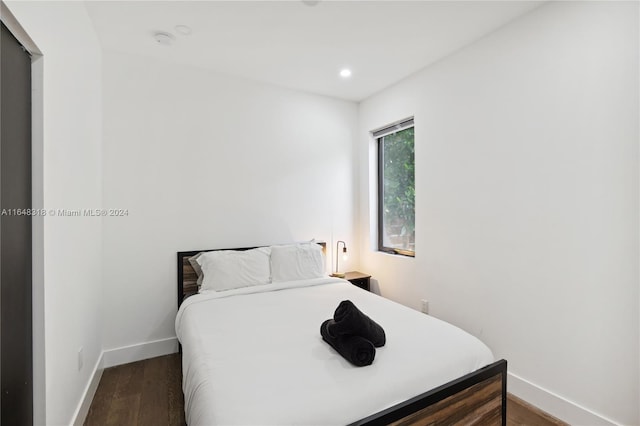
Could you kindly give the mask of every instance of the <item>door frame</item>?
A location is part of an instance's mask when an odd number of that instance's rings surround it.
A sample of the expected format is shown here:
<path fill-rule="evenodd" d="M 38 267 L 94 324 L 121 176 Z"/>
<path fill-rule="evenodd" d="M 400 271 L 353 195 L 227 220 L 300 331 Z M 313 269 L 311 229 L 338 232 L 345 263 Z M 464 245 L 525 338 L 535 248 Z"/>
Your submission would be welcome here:
<path fill-rule="evenodd" d="M 46 379 L 44 305 L 44 216 L 33 216 L 32 221 L 32 300 L 33 400 L 33 418 L 34 424 L 46 424 Z M 44 145 L 43 118 L 43 95 L 44 61 L 43 54 L 32 39 L 20 24 L 4 2 L 0 1 L 0 20 L 31 56 L 32 102 L 31 118 L 32 122 L 32 209 L 44 209 L 44 180 L 43 149 Z"/>

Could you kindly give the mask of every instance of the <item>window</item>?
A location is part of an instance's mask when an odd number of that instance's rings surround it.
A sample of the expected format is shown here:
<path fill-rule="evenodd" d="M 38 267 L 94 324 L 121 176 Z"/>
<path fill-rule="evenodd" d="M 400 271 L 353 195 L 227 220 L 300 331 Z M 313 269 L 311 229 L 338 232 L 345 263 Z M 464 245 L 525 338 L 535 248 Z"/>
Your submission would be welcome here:
<path fill-rule="evenodd" d="M 378 249 L 382 251 L 410 256 L 415 256 L 415 177 L 414 128 L 413 117 L 373 132 L 373 136 L 376 138 L 378 147 Z"/>

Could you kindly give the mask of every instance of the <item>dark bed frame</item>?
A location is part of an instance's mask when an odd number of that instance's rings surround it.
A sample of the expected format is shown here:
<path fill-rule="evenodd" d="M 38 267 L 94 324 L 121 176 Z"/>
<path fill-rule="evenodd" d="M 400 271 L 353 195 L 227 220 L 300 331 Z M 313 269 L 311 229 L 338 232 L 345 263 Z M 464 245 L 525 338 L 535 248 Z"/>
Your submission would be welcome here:
<path fill-rule="evenodd" d="M 353 423 L 349 426 L 373 426 L 392 425 L 396 426 L 421 425 L 499 425 L 506 426 L 507 390 L 507 360 L 500 360 L 436 388 L 427 391 L 415 397 Z M 179 307 L 183 300 L 197 292 L 197 275 L 189 262 L 189 258 L 201 252 L 221 250 L 248 250 L 256 247 L 228 249 L 214 249 L 178 252 L 177 257 L 177 302 Z M 319 243 L 325 249 L 325 243 Z"/>

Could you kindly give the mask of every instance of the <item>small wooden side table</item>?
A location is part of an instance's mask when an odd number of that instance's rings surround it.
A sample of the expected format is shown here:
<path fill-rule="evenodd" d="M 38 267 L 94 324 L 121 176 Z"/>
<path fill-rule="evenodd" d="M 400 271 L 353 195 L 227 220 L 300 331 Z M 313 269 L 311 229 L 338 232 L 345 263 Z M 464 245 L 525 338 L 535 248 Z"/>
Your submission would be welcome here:
<path fill-rule="evenodd" d="M 370 281 L 371 275 L 366 274 L 356 271 L 350 271 L 345 273 L 344 279 L 348 280 L 353 284 L 365 290 L 370 291 Z"/>

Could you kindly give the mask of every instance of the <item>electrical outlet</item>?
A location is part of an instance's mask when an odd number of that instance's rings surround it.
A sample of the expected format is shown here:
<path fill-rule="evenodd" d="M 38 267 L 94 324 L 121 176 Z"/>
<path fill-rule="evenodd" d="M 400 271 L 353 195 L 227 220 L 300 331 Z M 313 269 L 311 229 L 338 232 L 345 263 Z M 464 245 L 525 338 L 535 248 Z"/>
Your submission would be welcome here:
<path fill-rule="evenodd" d="M 427 314 L 428 314 L 429 310 L 429 303 L 426 299 L 422 299 L 421 302 L 421 312 Z"/>
<path fill-rule="evenodd" d="M 80 347 L 78 351 L 78 360 L 77 358 L 78 366 L 78 371 L 80 371 L 83 367 L 84 362 L 83 361 L 83 347 Z"/>

